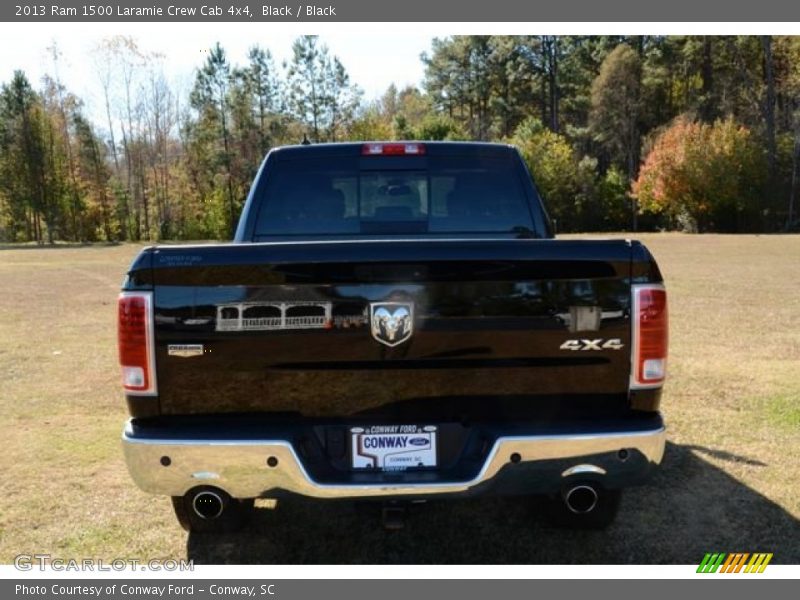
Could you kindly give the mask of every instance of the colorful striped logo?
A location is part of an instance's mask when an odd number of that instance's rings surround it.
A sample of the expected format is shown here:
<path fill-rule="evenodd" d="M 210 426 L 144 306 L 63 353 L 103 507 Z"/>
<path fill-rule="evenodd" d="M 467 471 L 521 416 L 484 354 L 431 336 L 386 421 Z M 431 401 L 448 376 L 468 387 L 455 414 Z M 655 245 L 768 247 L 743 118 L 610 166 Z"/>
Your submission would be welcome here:
<path fill-rule="evenodd" d="M 696 573 L 763 573 L 773 556 L 773 553 L 732 553 L 728 554 L 722 553 L 706 553 L 703 559 L 697 569 Z"/>

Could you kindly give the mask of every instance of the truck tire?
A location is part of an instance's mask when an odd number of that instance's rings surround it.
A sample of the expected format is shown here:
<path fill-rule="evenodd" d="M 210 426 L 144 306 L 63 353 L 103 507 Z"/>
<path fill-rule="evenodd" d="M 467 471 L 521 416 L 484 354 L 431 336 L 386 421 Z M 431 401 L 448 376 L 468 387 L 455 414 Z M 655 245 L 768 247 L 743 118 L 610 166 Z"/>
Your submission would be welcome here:
<path fill-rule="evenodd" d="M 619 508 L 621 497 L 621 489 L 609 490 L 594 486 L 585 486 L 592 488 L 596 493 L 596 500 L 589 510 L 577 511 L 569 507 L 565 497 L 560 495 L 556 497 L 548 499 L 548 516 L 551 523 L 558 527 L 569 529 L 578 529 L 599 530 L 607 528 L 615 519 Z M 590 500 L 585 500 L 586 508 L 592 504 Z"/>
<path fill-rule="evenodd" d="M 203 533 L 224 533 L 237 531 L 243 527 L 251 517 L 254 510 L 254 499 L 236 499 L 219 489 L 207 487 L 193 489 L 185 495 L 171 498 L 177 520 L 183 529 L 190 532 Z"/>

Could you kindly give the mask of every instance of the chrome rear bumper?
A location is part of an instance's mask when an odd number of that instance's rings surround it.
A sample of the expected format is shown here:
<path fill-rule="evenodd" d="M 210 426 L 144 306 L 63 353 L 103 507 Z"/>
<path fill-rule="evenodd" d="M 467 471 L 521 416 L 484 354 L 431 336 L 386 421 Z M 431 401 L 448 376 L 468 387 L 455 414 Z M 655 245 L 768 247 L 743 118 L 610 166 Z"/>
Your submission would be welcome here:
<path fill-rule="evenodd" d="M 503 480 L 522 480 L 522 487 L 529 486 L 531 491 L 556 491 L 565 478 L 584 477 L 614 481 L 615 470 L 623 475 L 614 485 L 621 486 L 628 479 L 640 479 L 662 460 L 665 444 L 665 428 L 615 433 L 500 437 L 496 440 L 476 477 L 465 481 L 391 481 L 388 476 L 385 481 L 358 481 L 358 474 L 353 474 L 347 483 L 320 483 L 311 477 L 291 444 L 281 439 L 168 439 L 136 436 L 130 420 L 123 431 L 122 440 L 128 469 L 136 484 L 146 492 L 180 497 L 196 486 L 207 485 L 221 488 L 235 498 L 265 497 L 281 491 L 319 498 L 338 498 L 420 496 L 469 493 Z"/>

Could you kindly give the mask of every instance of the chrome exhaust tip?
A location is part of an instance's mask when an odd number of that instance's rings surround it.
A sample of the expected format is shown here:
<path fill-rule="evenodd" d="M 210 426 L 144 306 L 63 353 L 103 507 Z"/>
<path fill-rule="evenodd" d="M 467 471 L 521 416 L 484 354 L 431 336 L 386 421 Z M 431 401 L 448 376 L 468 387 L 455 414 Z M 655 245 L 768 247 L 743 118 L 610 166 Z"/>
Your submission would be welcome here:
<path fill-rule="evenodd" d="M 593 486 L 584 484 L 575 486 L 567 490 L 564 496 L 564 501 L 568 509 L 575 514 L 585 514 L 590 512 L 596 508 L 599 496 L 597 491 Z"/>
<path fill-rule="evenodd" d="M 216 519 L 222 514 L 224 507 L 224 503 L 222 497 L 214 491 L 205 490 L 196 494 L 192 500 L 192 508 L 196 515 L 203 519 L 210 520 Z"/>

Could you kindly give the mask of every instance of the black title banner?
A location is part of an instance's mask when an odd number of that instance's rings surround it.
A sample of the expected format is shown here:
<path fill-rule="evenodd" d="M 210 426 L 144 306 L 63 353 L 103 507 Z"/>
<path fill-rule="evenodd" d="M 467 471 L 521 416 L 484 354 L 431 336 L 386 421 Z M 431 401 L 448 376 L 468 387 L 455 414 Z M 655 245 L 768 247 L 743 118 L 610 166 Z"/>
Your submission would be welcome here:
<path fill-rule="evenodd" d="M 405 0 L 398 2 L 387 0 L 336 0 L 307 3 L 291 0 L 284 2 L 268 0 L 226 0 L 218 2 L 198 0 L 130 0 L 123 2 L 93 3 L 82 0 L 69 0 L 22 2 L 0 3 L 0 20 L 7 22 L 86 22 L 274 22 L 301 21 L 312 22 L 658 22 L 800 22 L 800 3 L 783 0 L 726 0 L 674 0 L 667 2 L 632 0 L 569 0 L 565 2 L 505 0 L 486 2 L 475 0 Z"/>

